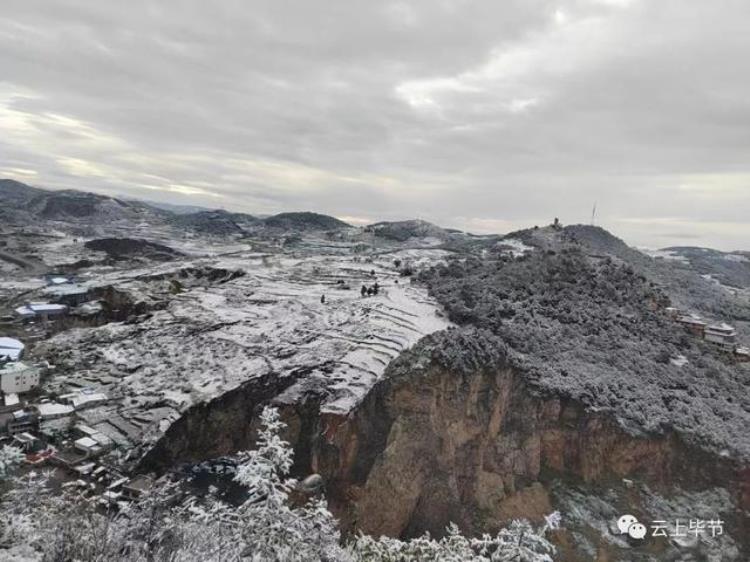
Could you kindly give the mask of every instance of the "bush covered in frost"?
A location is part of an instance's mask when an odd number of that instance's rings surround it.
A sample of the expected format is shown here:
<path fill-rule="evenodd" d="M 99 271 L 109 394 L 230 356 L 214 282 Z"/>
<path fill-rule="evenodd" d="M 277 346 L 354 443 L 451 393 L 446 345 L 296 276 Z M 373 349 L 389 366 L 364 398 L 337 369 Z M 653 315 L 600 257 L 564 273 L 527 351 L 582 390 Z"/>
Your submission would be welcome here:
<path fill-rule="evenodd" d="M 523 362 L 529 381 L 541 389 L 571 397 L 588 406 L 614 413 L 629 429 L 659 433 L 675 428 L 690 441 L 716 450 L 727 449 L 750 459 L 750 437 L 744 429 L 750 425 L 750 394 L 740 371 L 731 364 L 731 360 L 704 342 L 684 332 L 662 309 L 670 302 L 661 289 L 626 263 L 607 257 L 590 257 L 575 245 L 556 250 L 537 250 L 519 259 L 456 259 L 421 273 L 420 278 L 446 310 L 452 320 L 461 325 L 479 327 L 500 340 L 511 350 L 514 362 Z M 465 347 L 468 354 L 481 345 L 475 340 L 482 335 L 463 338 L 474 342 Z M 451 347 L 443 342 L 438 348 Z M 683 356 L 688 362 L 675 361 Z"/>
<path fill-rule="evenodd" d="M 515 522 L 496 535 L 470 539 L 451 526 L 444 538 L 436 539 L 427 535 L 409 541 L 360 535 L 350 541 L 342 541 L 335 520 L 322 498 L 312 499 L 302 505 L 294 505 L 289 496 L 297 482 L 286 477 L 293 461 L 291 446 L 279 437 L 283 426 L 276 410 L 267 407 L 261 415 L 262 427 L 256 449 L 242 455 L 235 478 L 247 488 L 247 500 L 236 508 L 213 498 L 199 500 L 183 492 L 177 484 L 161 481 L 141 501 L 111 509 L 104 508 L 93 498 L 87 498 L 74 491 L 53 492 L 48 485 L 49 475 L 33 473 L 13 479 L 11 487 L 0 499 L 0 559 L 11 561 L 49 561 L 104 562 L 117 561 L 212 562 L 238 561 L 261 562 L 332 562 L 491 561 L 551 562 L 554 549 L 544 536 L 547 530 L 558 526 L 560 517 L 554 514 L 537 530 L 524 521 Z M 2 455 L 8 471 L 20 462 L 19 453 L 3 448 Z"/>

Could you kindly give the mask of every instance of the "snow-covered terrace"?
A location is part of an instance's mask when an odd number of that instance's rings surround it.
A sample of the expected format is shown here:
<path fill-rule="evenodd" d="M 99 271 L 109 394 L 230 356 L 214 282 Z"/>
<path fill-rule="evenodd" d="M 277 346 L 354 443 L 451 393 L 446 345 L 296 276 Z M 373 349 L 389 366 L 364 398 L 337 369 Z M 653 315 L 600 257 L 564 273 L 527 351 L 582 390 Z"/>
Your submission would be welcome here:
<path fill-rule="evenodd" d="M 346 413 L 363 397 L 383 373 L 388 362 L 425 335 L 450 325 L 423 287 L 410 285 L 408 278 L 400 278 L 392 263 L 396 257 L 425 265 L 446 256 L 440 249 L 382 252 L 372 256 L 340 255 L 260 255 L 248 251 L 223 257 L 198 259 L 127 272 L 119 271 L 103 274 L 98 282 L 115 283 L 120 288 L 147 294 L 149 287 L 143 276 L 188 267 L 208 266 L 247 271 L 246 275 L 227 283 L 189 289 L 173 297 L 166 308 L 139 323 L 117 323 L 65 332 L 46 343 L 47 354 L 71 368 L 52 382 L 63 391 L 92 386 L 106 393 L 113 402 L 84 411 L 85 420 L 120 444 L 155 440 L 191 405 L 211 399 L 255 377 L 266 375 L 285 377 L 302 369 L 307 373 L 277 399 L 292 402 L 312 387 L 324 397 L 324 411 Z M 379 282 L 379 295 L 361 298 L 360 287 Z"/>

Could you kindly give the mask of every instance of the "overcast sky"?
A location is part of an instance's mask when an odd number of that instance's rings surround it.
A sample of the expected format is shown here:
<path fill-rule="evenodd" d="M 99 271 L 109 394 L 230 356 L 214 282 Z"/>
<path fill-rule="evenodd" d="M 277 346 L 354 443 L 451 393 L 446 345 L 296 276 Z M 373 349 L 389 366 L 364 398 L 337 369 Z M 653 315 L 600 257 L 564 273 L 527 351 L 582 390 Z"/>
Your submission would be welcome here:
<path fill-rule="evenodd" d="M 750 3 L 745 0 L 543 0 L 382 2 L 374 0 L 255 0 L 180 1 L 2 0 L 0 7 L 0 175 L 47 188 L 74 188 L 147 199 L 260 213 L 316 209 L 356 223 L 416 217 L 477 232 L 502 232 L 559 218 L 565 223 L 588 222 L 597 201 L 597 222 L 636 246 L 707 245 L 727 249 L 750 248 Z"/>

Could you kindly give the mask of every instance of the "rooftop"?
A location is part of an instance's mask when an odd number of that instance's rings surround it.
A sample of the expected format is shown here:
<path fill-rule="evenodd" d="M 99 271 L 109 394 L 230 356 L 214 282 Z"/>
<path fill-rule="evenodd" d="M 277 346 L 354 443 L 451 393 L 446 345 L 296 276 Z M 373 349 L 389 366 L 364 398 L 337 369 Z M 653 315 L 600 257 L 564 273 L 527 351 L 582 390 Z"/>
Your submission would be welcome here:
<path fill-rule="evenodd" d="M 15 374 L 27 371 L 34 371 L 38 368 L 28 364 L 20 361 L 3 364 L 0 368 L 0 376 L 10 374 Z"/>
<path fill-rule="evenodd" d="M 734 327 L 725 323 L 721 322 L 721 323 L 709 325 L 706 329 L 711 331 L 728 333 L 734 333 L 735 329 Z"/>
<path fill-rule="evenodd" d="M 39 414 L 42 418 L 56 416 L 62 416 L 72 414 L 74 410 L 72 406 L 51 402 L 42 403 L 35 406 Z"/>
<path fill-rule="evenodd" d="M 43 302 L 36 302 L 34 303 L 29 303 L 15 309 L 16 314 L 25 317 L 34 316 L 45 313 L 63 312 L 68 308 L 66 305 Z"/>
<path fill-rule="evenodd" d="M 25 345 L 20 341 L 16 339 L 7 337 L 0 337 L 0 360 L 4 357 L 12 361 L 17 361 L 21 356 L 25 347 Z"/>

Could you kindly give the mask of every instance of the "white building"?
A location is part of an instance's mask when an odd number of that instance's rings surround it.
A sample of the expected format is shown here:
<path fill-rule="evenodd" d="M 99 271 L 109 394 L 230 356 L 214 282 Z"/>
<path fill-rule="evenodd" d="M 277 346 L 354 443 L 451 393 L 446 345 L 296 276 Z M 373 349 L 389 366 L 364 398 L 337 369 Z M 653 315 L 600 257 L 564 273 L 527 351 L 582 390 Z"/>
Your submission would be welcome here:
<path fill-rule="evenodd" d="M 90 456 L 98 455 L 112 447 L 112 441 L 108 437 L 95 431 L 93 434 L 84 436 L 74 441 L 74 447 Z"/>
<path fill-rule="evenodd" d="M 7 337 L 0 337 L 0 360 L 18 361 L 22 357 L 25 346 L 22 342 L 16 339 Z"/>
<path fill-rule="evenodd" d="M 75 448 L 89 455 L 95 455 L 101 453 L 103 450 L 99 443 L 90 437 L 82 437 L 74 442 Z"/>
<path fill-rule="evenodd" d="M 705 329 L 704 336 L 706 341 L 713 343 L 733 351 L 736 340 L 736 332 L 735 328 L 725 323 L 708 325 Z"/>
<path fill-rule="evenodd" d="M 16 394 L 26 392 L 39 385 L 40 379 L 40 374 L 39 369 L 21 362 L 12 362 L 0 367 L 0 390 L 6 394 Z"/>
<path fill-rule="evenodd" d="M 62 285 L 54 286 L 48 288 L 44 293 L 56 303 L 66 304 L 72 306 L 76 306 L 87 301 L 88 289 L 87 287 L 76 284 L 66 284 Z"/>
<path fill-rule="evenodd" d="M 55 402 L 44 402 L 35 406 L 39 416 L 43 420 L 51 420 L 65 417 L 70 415 L 74 412 L 74 408 L 69 405 L 60 404 Z"/>
<path fill-rule="evenodd" d="M 64 402 L 71 405 L 75 410 L 82 408 L 95 406 L 104 403 L 108 401 L 108 397 L 106 394 L 89 389 L 85 389 L 79 392 L 71 393 L 60 396 L 60 399 Z"/>
<path fill-rule="evenodd" d="M 44 319 L 63 315 L 67 313 L 68 309 L 67 305 L 61 304 L 54 304 L 43 302 L 34 302 L 30 303 L 27 303 L 22 306 L 15 309 L 15 313 L 23 320 Z"/>

